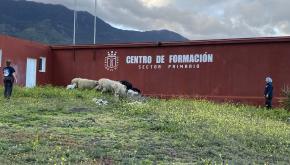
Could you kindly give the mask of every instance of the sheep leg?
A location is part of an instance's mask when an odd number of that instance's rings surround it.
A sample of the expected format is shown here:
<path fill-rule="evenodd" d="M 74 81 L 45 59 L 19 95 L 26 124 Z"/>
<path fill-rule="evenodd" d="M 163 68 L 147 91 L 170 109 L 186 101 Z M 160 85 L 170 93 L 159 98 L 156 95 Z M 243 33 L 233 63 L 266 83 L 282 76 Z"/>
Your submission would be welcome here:
<path fill-rule="evenodd" d="M 98 85 L 94 88 L 97 90 L 101 90 L 102 88 L 102 86 L 100 85 Z"/>
<path fill-rule="evenodd" d="M 101 92 L 102 93 L 106 92 L 108 90 L 105 88 L 103 88 Z"/>

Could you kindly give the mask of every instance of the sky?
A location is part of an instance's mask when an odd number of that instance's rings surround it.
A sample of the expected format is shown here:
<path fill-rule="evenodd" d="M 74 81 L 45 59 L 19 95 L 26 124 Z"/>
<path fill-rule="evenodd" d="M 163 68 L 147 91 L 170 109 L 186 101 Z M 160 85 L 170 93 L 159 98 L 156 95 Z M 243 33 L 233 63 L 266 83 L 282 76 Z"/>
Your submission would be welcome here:
<path fill-rule="evenodd" d="M 97 0 L 97 6 L 96 15 L 106 22 L 117 28 L 142 31 L 157 30 L 166 29 L 178 33 L 191 40 L 208 39 L 237 38 L 259 37 L 280 36 L 290 35 L 290 0 Z M 77 0 L 77 8 L 73 0 L 28 0 L 31 1 L 54 4 L 61 4 L 71 9 L 75 8 L 78 10 L 87 11 L 94 14 L 94 0 Z"/>

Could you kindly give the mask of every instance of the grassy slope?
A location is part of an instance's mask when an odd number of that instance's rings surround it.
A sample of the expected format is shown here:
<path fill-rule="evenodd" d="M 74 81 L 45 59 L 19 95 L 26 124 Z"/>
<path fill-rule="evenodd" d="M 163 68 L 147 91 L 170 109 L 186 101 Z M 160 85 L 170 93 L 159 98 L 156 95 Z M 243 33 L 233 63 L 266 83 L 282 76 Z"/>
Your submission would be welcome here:
<path fill-rule="evenodd" d="M 68 91 L 64 89 L 48 87 L 31 89 L 15 88 L 12 99 L 8 101 L 0 97 L 1 106 L 0 111 L 0 162 L 7 164 L 67 164 L 126 163 L 133 164 L 140 163 L 145 164 L 174 162 L 179 163 L 202 163 L 202 164 L 227 162 L 231 164 L 260 163 L 273 163 L 290 164 L 290 125 L 285 122 L 290 114 L 280 109 L 272 110 L 259 109 L 247 106 L 219 105 L 204 101 L 180 100 L 149 100 L 143 104 L 132 104 L 126 100 L 118 101 L 108 95 L 103 95 L 93 91 Z M 109 99 L 110 104 L 106 106 L 98 106 L 91 99 L 96 97 Z"/>

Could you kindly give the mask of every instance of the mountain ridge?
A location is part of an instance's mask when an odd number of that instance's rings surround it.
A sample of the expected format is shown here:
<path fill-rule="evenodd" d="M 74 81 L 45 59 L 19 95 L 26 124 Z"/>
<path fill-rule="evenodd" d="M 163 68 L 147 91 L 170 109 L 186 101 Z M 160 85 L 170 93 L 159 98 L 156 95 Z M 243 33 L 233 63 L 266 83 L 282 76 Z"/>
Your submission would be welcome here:
<path fill-rule="evenodd" d="M 40 42 L 48 44 L 68 44 L 72 43 L 73 33 L 73 11 L 63 6 L 59 5 L 46 4 L 22 0 L 18 1 L 12 0 L 1 0 L 0 13 L 0 33 L 16 37 Z M 142 32 L 130 30 L 123 30 L 115 28 L 109 24 L 97 17 L 96 20 L 97 24 L 96 29 L 96 43 L 115 43 L 138 42 L 147 42 L 170 41 L 186 41 L 187 39 L 177 33 L 167 30 L 155 30 Z M 94 18 L 90 13 L 83 11 L 78 11 L 76 29 L 76 44 L 93 44 L 93 28 Z"/>

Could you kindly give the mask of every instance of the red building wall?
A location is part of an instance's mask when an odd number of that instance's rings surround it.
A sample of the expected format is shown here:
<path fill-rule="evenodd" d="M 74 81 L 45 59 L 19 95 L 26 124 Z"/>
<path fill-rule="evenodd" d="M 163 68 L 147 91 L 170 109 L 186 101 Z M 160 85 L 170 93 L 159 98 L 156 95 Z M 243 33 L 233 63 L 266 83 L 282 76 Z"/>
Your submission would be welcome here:
<path fill-rule="evenodd" d="M 58 85 L 68 85 L 73 77 L 80 77 L 92 79 L 98 79 L 103 77 L 118 80 L 128 80 L 135 86 L 142 90 L 143 94 L 147 95 L 163 97 L 198 97 L 224 101 L 225 100 L 232 100 L 236 102 L 242 102 L 258 104 L 263 104 L 263 94 L 265 83 L 265 77 L 272 76 L 275 90 L 275 105 L 281 96 L 280 92 L 282 87 L 286 85 L 290 85 L 290 38 L 283 38 L 278 38 L 239 39 L 227 40 L 222 40 L 200 41 L 181 43 L 158 43 L 125 44 L 111 45 L 87 46 L 52 46 L 53 56 L 53 84 Z M 188 63 L 188 61 L 181 63 L 169 63 L 172 55 L 186 55 L 188 54 L 208 54 L 212 55 L 212 61 L 208 62 L 200 62 Z M 105 59 L 111 51 L 116 52 L 116 58 L 118 58 L 118 63 L 117 68 L 110 71 L 106 69 Z M 152 58 L 152 62 L 148 64 L 140 62 L 137 64 L 127 64 L 128 56 L 133 57 L 146 56 Z M 156 64 L 156 56 L 164 56 L 164 63 Z M 173 65 L 182 65 L 183 68 L 173 69 Z M 190 64 L 196 68 L 185 68 L 185 64 L 189 67 Z M 158 69 L 154 69 L 155 64 Z"/>
<path fill-rule="evenodd" d="M 175 97 L 206 98 L 221 101 L 230 101 L 256 104 L 263 105 L 263 94 L 265 83 L 265 77 L 271 76 L 273 79 L 275 99 L 274 101 L 276 106 L 281 98 L 281 88 L 290 84 L 290 37 L 264 38 L 238 39 L 182 42 L 118 44 L 106 45 L 49 46 L 29 41 L 22 40 L 6 36 L 0 36 L 0 48 L 2 51 L 1 70 L 5 65 L 5 60 L 11 59 L 16 70 L 18 79 L 20 85 L 25 85 L 26 75 L 26 62 L 27 58 L 39 59 L 39 57 L 46 57 L 46 72 L 39 72 L 37 69 L 37 85 L 49 84 L 63 86 L 69 84 L 72 78 L 77 77 L 92 79 L 108 78 L 116 80 L 127 80 L 133 83 L 133 85 L 141 90 L 143 94 L 151 96 L 164 97 Z M 178 57 L 189 57 L 191 54 L 195 57 L 200 57 L 200 55 L 207 54 L 208 59 L 204 62 L 192 61 L 188 59 L 178 64 Z M 163 58 L 164 62 L 157 63 L 156 58 L 160 59 Z M 153 59 L 145 62 L 143 56 Z M 112 68 L 108 68 L 109 64 L 113 64 Z"/>
<path fill-rule="evenodd" d="M 39 57 L 46 57 L 46 72 L 39 72 L 37 69 L 37 73 L 36 77 L 37 81 L 37 85 L 51 84 L 51 74 L 52 74 L 50 65 L 51 66 L 52 65 L 51 56 L 51 50 L 49 46 L 25 40 L 23 40 L 12 37 L 1 35 L 0 36 L 0 48 L 2 51 L 1 70 L 6 66 L 5 61 L 9 58 L 12 62 L 12 66 L 15 68 L 18 81 L 18 84 L 24 86 L 26 81 L 26 64 L 27 58 L 32 58 L 37 59 L 37 62 L 39 62 Z M 3 77 L 3 74 L 1 74 L 1 81 Z M 3 84 L 2 80 L 0 84 Z"/>

